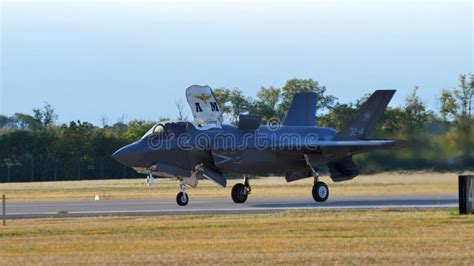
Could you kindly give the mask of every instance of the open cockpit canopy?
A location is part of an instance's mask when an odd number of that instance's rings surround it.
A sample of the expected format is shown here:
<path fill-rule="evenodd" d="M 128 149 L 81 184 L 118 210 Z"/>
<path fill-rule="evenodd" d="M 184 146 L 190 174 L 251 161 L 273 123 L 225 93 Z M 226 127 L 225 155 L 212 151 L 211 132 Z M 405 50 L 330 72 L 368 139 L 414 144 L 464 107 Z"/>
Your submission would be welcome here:
<path fill-rule="evenodd" d="M 164 132 L 165 130 L 163 126 L 163 125 L 159 124 L 156 124 L 145 133 L 142 138 L 143 139 L 152 135 L 158 135 Z"/>
<path fill-rule="evenodd" d="M 156 124 L 151 128 L 143 135 L 142 139 L 144 139 L 150 136 L 156 136 L 171 137 L 180 135 L 187 132 L 189 125 L 193 126 L 194 127 L 191 123 L 182 121 L 178 122 L 167 121 L 165 122 L 161 122 Z"/>

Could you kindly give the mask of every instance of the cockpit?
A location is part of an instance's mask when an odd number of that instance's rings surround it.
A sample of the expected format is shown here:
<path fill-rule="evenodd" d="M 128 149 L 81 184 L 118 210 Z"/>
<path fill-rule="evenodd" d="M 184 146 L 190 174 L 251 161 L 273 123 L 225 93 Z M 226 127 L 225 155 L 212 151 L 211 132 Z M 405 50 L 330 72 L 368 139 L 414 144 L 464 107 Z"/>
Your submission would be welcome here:
<path fill-rule="evenodd" d="M 158 135 L 164 132 L 165 129 L 164 129 L 163 125 L 159 124 L 156 124 L 151 128 L 143 135 L 142 139 L 144 139 L 152 135 Z"/>
<path fill-rule="evenodd" d="M 193 124 L 187 122 L 162 122 L 155 124 L 152 128 L 145 133 L 141 139 L 144 139 L 153 136 L 153 137 L 166 138 L 171 139 L 180 135 L 187 132 L 188 128 L 188 126 Z"/>

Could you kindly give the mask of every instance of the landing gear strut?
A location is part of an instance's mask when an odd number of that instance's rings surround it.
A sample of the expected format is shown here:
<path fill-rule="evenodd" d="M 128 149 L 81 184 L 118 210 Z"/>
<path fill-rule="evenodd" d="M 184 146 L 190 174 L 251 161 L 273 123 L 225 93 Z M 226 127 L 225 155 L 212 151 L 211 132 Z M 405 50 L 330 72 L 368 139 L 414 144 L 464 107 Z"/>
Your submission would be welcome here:
<path fill-rule="evenodd" d="M 328 199 L 329 195 L 329 189 L 326 183 L 319 181 L 319 172 L 314 168 L 310 162 L 308 155 L 305 154 L 304 157 L 308 166 L 310 167 L 314 177 L 314 184 L 312 189 L 312 193 L 313 199 L 317 202 L 324 202 Z"/>
<path fill-rule="evenodd" d="M 183 178 L 178 178 L 178 179 L 180 190 L 176 197 L 177 204 L 180 206 L 185 206 L 187 205 L 189 201 L 189 197 L 187 193 L 186 192 L 186 185 Z"/>
<path fill-rule="evenodd" d="M 244 178 L 243 183 L 239 183 L 234 185 L 232 189 L 231 195 L 232 199 L 234 202 L 239 204 L 241 203 L 245 203 L 251 191 L 251 189 L 250 185 L 248 181 L 248 177 L 244 175 Z"/>
<path fill-rule="evenodd" d="M 146 179 L 146 182 L 148 188 L 149 186 L 149 189 L 152 185 L 154 181 L 153 175 L 151 174 L 149 174 Z"/>

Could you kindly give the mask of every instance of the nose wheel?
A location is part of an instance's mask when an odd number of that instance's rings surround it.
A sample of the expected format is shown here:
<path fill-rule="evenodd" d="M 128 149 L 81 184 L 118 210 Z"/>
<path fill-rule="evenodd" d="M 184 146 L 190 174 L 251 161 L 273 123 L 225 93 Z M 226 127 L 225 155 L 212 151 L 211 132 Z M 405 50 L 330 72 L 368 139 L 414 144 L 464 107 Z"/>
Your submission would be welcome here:
<path fill-rule="evenodd" d="M 180 206 L 186 206 L 188 204 L 189 200 L 188 194 L 185 192 L 179 192 L 176 197 L 177 204 Z"/>
<path fill-rule="evenodd" d="M 189 197 L 187 193 L 186 192 L 186 185 L 183 179 L 184 178 L 179 178 L 179 183 L 180 191 L 177 195 L 176 197 L 176 201 L 179 206 L 185 206 L 187 205 L 189 201 Z"/>

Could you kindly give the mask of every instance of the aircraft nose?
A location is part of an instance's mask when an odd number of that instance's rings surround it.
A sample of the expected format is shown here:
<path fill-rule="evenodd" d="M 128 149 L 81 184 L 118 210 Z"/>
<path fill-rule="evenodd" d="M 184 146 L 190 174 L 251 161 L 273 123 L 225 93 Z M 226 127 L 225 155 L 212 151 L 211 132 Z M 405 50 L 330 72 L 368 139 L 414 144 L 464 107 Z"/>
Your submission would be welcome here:
<path fill-rule="evenodd" d="M 134 167 L 139 158 L 140 154 L 139 149 L 137 143 L 133 143 L 128 145 L 127 145 L 119 149 L 114 153 L 113 152 L 112 158 L 124 165 L 130 167 Z"/>

